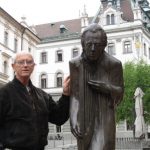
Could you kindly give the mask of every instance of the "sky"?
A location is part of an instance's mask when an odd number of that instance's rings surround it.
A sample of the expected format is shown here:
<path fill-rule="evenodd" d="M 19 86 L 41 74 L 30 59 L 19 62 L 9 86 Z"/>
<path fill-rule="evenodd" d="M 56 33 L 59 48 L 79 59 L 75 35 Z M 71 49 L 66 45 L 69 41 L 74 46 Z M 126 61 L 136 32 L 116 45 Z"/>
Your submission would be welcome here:
<path fill-rule="evenodd" d="M 99 8 L 101 0 L 0 0 L 0 6 L 14 18 L 18 21 L 20 22 L 21 21 L 21 17 L 26 17 L 26 21 L 28 25 L 34 25 L 47 23 L 51 23 L 60 21 L 73 19 L 78 18 L 80 17 L 82 12 L 83 14 L 84 6 L 84 5 L 89 16 L 95 16 Z M 150 4 L 150 0 L 148 0 L 149 2 Z"/>
<path fill-rule="evenodd" d="M 1 7 L 14 18 L 18 21 L 20 22 L 21 21 L 21 17 L 26 17 L 26 21 L 28 25 L 35 25 L 39 24 L 50 23 L 59 21 L 68 20 L 72 19 L 79 18 L 84 9 L 84 5 L 89 16 L 94 16 L 98 10 L 100 5 L 100 0 L 0 0 L 0 7 Z"/>

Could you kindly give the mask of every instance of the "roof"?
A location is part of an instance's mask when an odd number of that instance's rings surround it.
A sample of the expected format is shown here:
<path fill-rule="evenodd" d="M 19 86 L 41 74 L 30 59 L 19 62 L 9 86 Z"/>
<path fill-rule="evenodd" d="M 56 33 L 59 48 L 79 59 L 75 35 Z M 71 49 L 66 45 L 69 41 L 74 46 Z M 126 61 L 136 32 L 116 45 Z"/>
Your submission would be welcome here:
<path fill-rule="evenodd" d="M 134 21 L 134 17 L 132 8 L 131 7 L 131 1 L 126 0 L 122 0 L 120 6 L 121 4 L 121 11 L 123 12 L 122 19 L 130 22 Z"/>
<path fill-rule="evenodd" d="M 35 26 L 35 30 L 36 30 L 38 36 L 42 39 L 54 36 L 58 36 L 62 33 L 60 33 L 60 28 L 64 27 L 66 28 L 66 32 L 67 34 L 76 33 L 80 33 L 81 31 L 81 19 L 72 19 L 74 20 L 69 20 L 57 22 L 50 23 L 44 24 L 40 24 Z"/>

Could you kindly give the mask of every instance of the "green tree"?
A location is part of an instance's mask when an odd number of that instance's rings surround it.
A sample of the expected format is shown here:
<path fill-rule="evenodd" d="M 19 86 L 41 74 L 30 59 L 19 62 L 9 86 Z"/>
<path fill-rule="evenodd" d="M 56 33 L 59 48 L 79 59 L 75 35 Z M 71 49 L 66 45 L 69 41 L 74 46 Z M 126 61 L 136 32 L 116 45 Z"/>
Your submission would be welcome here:
<path fill-rule="evenodd" d="M 134 93 L 137 87 L 140 87 L 145 94 L 143 98 L 144 114 L 145 121 L 150 123 L 150 84 L 150 66 L 143 61 L 139 61 L 137 64 L 130 62 L 125 63 L 123 67 L 124 85 L 124 96 L 123 100 L 119 106 L 117 108 L 117 117 L 116 115 L 117 122 L 121 121 L 126 119 L 129 126 L 132 127 L 134 123 L 135 119 L 135 106 L 134 108 L 135 102 L 134 97 Z"/>

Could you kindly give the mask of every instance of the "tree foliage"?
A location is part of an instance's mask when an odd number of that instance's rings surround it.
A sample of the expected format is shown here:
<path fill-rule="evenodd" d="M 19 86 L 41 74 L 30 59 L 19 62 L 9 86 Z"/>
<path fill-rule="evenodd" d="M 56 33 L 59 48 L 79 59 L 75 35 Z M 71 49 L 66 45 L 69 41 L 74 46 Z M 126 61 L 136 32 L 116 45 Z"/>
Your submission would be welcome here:
<path fill-rule="evenodd" d="M 116 116 L 117 122 L 121 121 L 126 119 L 128 124 L 132 127 L 135 120 L 135 104 L 134 93 L 137 87 L 140 87 L 145 94 L 144 93 L 143 100 L 144 114 L 144 118 L 147 123 L 150 123 L 150 66 L 143 61 L 141 61 L 136 64 L 132 62 L 128 62 L 124 64 L 123 68 L 124 84 L 124 96 L 123 100 L 119 106 L 117 107 Z"/>

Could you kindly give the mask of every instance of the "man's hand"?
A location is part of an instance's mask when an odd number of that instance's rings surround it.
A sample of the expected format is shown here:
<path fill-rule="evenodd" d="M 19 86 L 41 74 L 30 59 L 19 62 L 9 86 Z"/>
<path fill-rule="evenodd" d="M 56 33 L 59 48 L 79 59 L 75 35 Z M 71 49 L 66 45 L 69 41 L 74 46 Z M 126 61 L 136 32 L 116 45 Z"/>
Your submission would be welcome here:
<path fill-rule="evenodd" d="M 70 96 L 70 76 L 69 76 L 66 78 L 65 79 L 63 83 L 63 94 L 67 96 Z"/>

